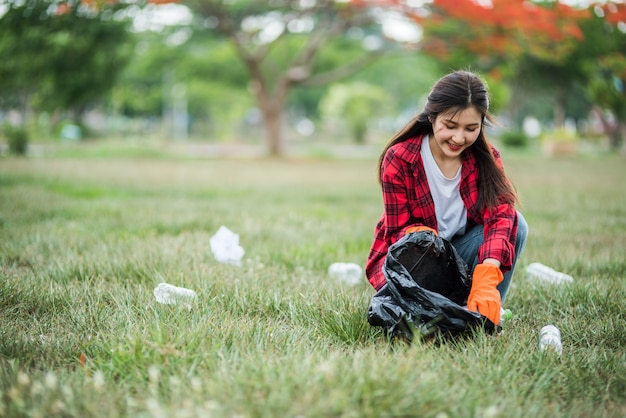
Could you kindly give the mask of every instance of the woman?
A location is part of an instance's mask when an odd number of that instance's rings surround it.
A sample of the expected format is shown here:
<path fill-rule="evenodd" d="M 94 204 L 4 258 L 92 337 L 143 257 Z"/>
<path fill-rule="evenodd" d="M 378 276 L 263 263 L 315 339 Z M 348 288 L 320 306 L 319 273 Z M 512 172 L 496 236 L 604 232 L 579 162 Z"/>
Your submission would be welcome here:
<path fill-rule="evenodd" d="M 391 140 L 382 153 L 379 162 L 379 178 L 383 193 L 384 212 L 376 227 L 374 240 L 366 264 L 366 274 L 369 281 L 377 291 L 385 285 L 382 269 L 389 247 L 409 232 L 431 231 L 450 242 L 468 265 L 472 274 L 472 284 L 467 301 L 467 309 L 481 313 L 495 324 L 500 323 L 500 310 L 509 287 L 516 262 L 524 247 L 528 228 L 524 219 L 514 206 L 518 199 L 515 191 L 506 176 L 499 153 L 488 142 L 484 133 L 484 124 L 493 120 L 488 110 L 489 102 L 486 86 L 474 73 L 459 71 L 443 76 L 435 85 L 429 95 L 424 110 Z"/>

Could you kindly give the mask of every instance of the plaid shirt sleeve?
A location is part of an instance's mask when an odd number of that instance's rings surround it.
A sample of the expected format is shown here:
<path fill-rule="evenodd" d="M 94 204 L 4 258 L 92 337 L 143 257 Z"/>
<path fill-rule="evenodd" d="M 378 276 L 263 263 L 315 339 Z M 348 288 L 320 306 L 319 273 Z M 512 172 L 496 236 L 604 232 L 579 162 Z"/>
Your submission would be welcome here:
<path fill-rule="evenodd" d="M 504 272 L 511 270 L 513 261 L 515 254 L 515 245 L 517 230 L 517 213 L 513 206 L 507 204 L 503 204 L 493 209 L 485 211 L 483 215 L 484 235 L 484 240 L 479 249 L 478 256 L 478 261 L 482 263 L 487 258 L 493 258 L 499 260 L 501 263 L 500 269 Z"/>
<path fill-rule="evenodd" d="M 389 149 L 383 160 L 381 175 L 381 182 L 384 210 L 383 214 L 376 227 L 374 241 L 371 248 L 366 265 L 366 275 L 369 281 L 377 291 L 386 283 L 382 270 L 389 247 L 404 235 L 407 227 L 418 225 L 425 225 L 437 230 L 437 224 L 434 205 L 419 154 L 421 139 L 415 141 L 407 141 L 395 147 Z"/>
<path fill-rule="evenodd" d="M 515 246 L 517 231 L 517 213 L 513 205 L 503 203 L 494 208 L 481 211 L 477 208 L 476 204 L 478 197 L 478 170 L 475 166 L 475 161 L 469 153 L 464 162 L 464 170 L 467 166 L 467 174 L 463 177 L 460 187 L 460 194 L 468 210 L 468 217 L 478 224 L 482 224 L 484 228 L 484 240 L 478 251 L 478 262 L 482 263 L 486 258 L 494 258 L 501 262 L 501 271 L 506 272 L 511 269 L 515 253 Z M 503 164 L 498 150 L 492 149 L 498 166 L 503 169 Z"/>

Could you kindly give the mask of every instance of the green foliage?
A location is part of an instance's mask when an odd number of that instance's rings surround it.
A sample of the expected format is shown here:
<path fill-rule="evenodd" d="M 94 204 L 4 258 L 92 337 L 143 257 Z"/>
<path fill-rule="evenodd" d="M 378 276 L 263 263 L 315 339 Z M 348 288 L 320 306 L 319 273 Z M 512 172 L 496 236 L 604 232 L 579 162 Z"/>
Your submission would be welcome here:
<path fill-rule="evenodd" d="M 416 113 L 420 111 L 433 84 L 442 74 L 437 62 L 429 56 L 411 51 L 397 52 L 376 61 L 349 79 L 349 82 L 360 81 L 380 87 L 393 99 L 393 106 L 392 111 Z"/>
<path fill-rule="evenodd" d="M 40 2 L 34 2 L 28 7 L 9 4 L 9 8 L 0 19 L 0 58 L 4 64 L 0 68 L 0 89 L 2 93 L 2 107 L 17 106 L 23 105 L 23 96 L 31 94 L 39 89 L 43 81 L 41 74 L 47 74 L 45 70 L 46 64 L 50 57 L 48 46 L 46 40 L 50 34 L 49 29 L 40 21 L 39 16 L 45 13 L 46 6 Z"/>
<path fill-rule="evenodd" d="M 126 69 L 115 95 L 115 104 L 126 116 L 160 118 L 165 107 L 172 106 L 172 90 L 177 87 L 184 86 L 188 114 L 191 119 L 191 134 L 202 137 L 220 138 L 232 134 L 234 129 L 254 103 L 247 87 L 248 77 L 230 44 L 223 40 L 194 34 L 188 42 L 182 45 L 169 46 L 166 42 L 168 31 L 163 33 L 152 33 L 148 32 L 137 34 L 137 50 L 134 58 Z"/>
<path fill-rule="evenodd" d="M 365 47 L 363 40 L 349 35 L 350 30 L 371 30 L 380 35 L 380 26 L 369 9 L 359 4 L 335 2 L 315 2 L 305 5 L 295 2 L 270 3 L 254 0 L 242 2 L 190 1 L 184 3 L 207 24 L 205 29 L 226 38 L 235 46 L 238 58 L 244 65 L 250 80 L 250 89 L 266 128 L 269 153 L 278 157 L 283 151 L 283 137 L 281 129 L 281 121 L 292 89 L 296 86 L 319 87 L 344 79 L 381 55 L 382 50 L 375 52 Z M 296 111 L 310 110 L 309 103 Z"/>
<path fill-rule="evenodd" d="M 594 98 L 594 102 L 606 109 L 610 111 L 621 120 L 626 120 L 626 90 L 624 86 L 624 82 L 617 76 L 610 73 L 594 78 L 588 86 L 590 95 Z"/>
<path fill-rule="evenodd" d="M 574 131 L 562 128 L 543 132 L 540 137 L 541 142 L 542 141 L 569 142 L 575 142 L 579 140 L 578 135 Z"/>
<path fill-rule="evenodd" d="M 391 114 L 393 102 L 383 89 L 377 86 L 361 82 L 354 82 L 347 84 L 336 84 L 331 86 L 327 94 L 322 100 L 320 104 L 323 117 L 330 122 L 344 122 L 349 128 L 352 137 L 356 143 L 364 143 L 368 126 L 368 122 L 376 118 Z"/>
<path fill-rule="evenodd" d="M 364 264 L 381 208 L 374 158 L 362 161 L 188 160 L 142 157 L 79 159 L 4 159 L 0 167 L 0 408 L 3 416 L 210 416 L 221 417 L 344 416 L 377 417 L 385 416 L 620 417 L 626 407 L 626 332 L 624 328 L 626 207 L 626 196 L 615 192 L 624 184 L 621 158 L 557 160 L 512 156 L 504 163 L 524 202 L 521 209 L 530 225 L 530 235 L 506 302 L 514 316 L 501 336 L 478 335 L 457 341 L 418 340 L 411 346 L 389 343 L 380 330 L 370 327 L 365 317 L 373 291 L 366 283 L 349 289 L 330 280 L 325 269 L 335 260 Z M 218 264 L 210 253 L 209 239 L 222 224 L 237 232 L 246 252 L 241 267 Z M 537 260 L 574 276 L 575 282 L 566 286 L 541 285 L 524 280 L 524 266 Z M 157 304 L 151 291 L 162 281 L 193 289 L 199 296 L 190 308 Z M 565 351 L 559 359 L 537 349 L 538 330 L 549 322 L 560 327 Z"/>
<path fill-rule="evenodd" d="M 27 129 L 23 127 L 19 127 L 8 124 L 5 124 L 2 129 L 2 132 L 7 141 L 9 152 L 16 155 L 25 155 L 27 151 L 29 139 L 29 134 Z"/>
<path fill-rule="evenodd" d="M 505 110 L 511 98 L 511 90 L 505 81 L 488 75 L 484 77 L 489 93 L 489 109 L 490 113 L 495 114 Z"/>
<path fill-rule="evenodd" d="M 25 4 L 21 2 L 10 2 L 7 11 L 0 19 L 0 59 L 5 63 L 0 71 L 0 91 L 6 99 L 2 106 L 32 107 L 37 110 L 70 111 L 79 119 L 88 106 L 102 99 L 110 90 L 130 56 L 129 34 L 126 30 L 127 21 L 113 16 L 120 6 L 108 6 L 102 10 L 90 9 L 73 4 L 62 10 L 63 6 L 51 1 L 33 1 Z"/>
<path fill-rule="evenodd" d="M 526 148 L 529 144 L 529 139 L 527 135 L 522 131 L 508 131 L 501 134 L 499 138 L 501 143 L 507 147 L 520 148 Z"/>
<path fill-rule="evenodd" d="M 608 24 L 603 17 L 594 14 L 594 17 L 586 21 L 584 27 L 587 38 L 584 47 L 595 52 L 597 59 L 592 67 L 595 72 L 587 86 L 587 92 L 595 104 L 601 108 L 610 111 L 620 121 L 626 123 L 626 90 L 624 86 L 626 82 L 626 57 L 624 53 L 626 49 L 626 34 L 617 24 L 613 25 Z M 606 9 L 611 10 L 610 4 Z"/>

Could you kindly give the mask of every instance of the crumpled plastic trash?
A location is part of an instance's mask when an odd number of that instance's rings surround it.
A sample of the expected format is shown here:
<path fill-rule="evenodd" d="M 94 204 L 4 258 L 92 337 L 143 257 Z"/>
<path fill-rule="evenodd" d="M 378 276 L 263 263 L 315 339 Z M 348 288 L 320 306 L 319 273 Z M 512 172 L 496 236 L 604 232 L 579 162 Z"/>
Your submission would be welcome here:
<path fill-rule="evenodd" d="M 471 278 L 466 264 L 449 242 L 428 231 L 409 233 L 390 247 L 383 269 L 387 283 L 372 297 L 368 312 L 368 322 L 373 326 L 382 327 L 389 336 L 411 341 L 416 333 L 425 336 L 440 332 L 445 335 L 465 334 L 476 328 L 482 328 L 490 333 L 501 329 L 480 313 L 469 311 L 465 305 L 471 286 Z"/>
<path fill-rule="evenodd" d="M 197 297 L 196 292 L 190 289 L 179 287 L 166 283 L 160 283 L 154 290 L 154 295 L 158 303 L 174 305 L 179 304 L 183 304 L 191 308 L 191 302 Z"/>
<path fill-rule="evenodd" d="M 214 256 L 218 262 L 240 266 L 241 264 L 241 260 L 245 252 L 243 248 L 239 244 L 239 235 L 233 232 L 225 226 L 221 226 L 216 233 L 210 239 L 210 246 Z"/>
<path fill-rule="evenodd" d="M 346 284 L 350 286 L 355 286 L 362 283 L 363 273 L 363 269 L 359 265 L 354 263 L 340 262 L 335 262 L 330 265 L 328 269 L 328 275 L 333 279 L 341 283 Z"/>

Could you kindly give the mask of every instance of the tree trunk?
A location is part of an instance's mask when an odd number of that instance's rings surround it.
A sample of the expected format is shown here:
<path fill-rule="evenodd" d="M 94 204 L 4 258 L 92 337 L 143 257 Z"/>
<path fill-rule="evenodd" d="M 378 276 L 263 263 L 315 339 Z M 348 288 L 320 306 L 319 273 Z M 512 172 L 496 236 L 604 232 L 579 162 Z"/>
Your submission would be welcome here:
<path fill-rule="evenodd" d="M 566 111 L 565 113 L 566 103 L 566 96 L 565 89 L 561 87 L 558 87 L 556 93 L 554 113 L 554 124 L 555 128 L 563 128 L 565 125 L 565 117 Z"/>
<path fill-rule="evenodd" d="M 610 149 L 616 151 L 620 149 L 625 140 L 626 136 L 626 121 L 622 120 L 617 120 L 615 129 L 610 133 L 609 138 Z"/>
<path fill-rule="evenodd" d="M 30 126 L 33 118 L 33 110 L 31 100 L 31 94 L 25 93 L 19 96 L 21 100 L 19 113 L 20 117 L 20 126 L 23 128 Z"/>
<path fill-rule="evenodd" d="M 266 136 L 269 154 L 272 157 L 281 157 L 284 150 L 282 132 L 282 118 L 286 101 L 286 95 L 288 88 L 288 82 L 286 79 L 278 81 L 273 91 L 269 90 L 263 80 L 260 76 L 252 81 L 251 86 L 253 91 L 256 96 L 265 127 Z M 260 73 L 251 73 L 256 74 L 260 75 Z"/>
<path fill-rule="evenodd" d="M 603 131 L 608 137 L 610 149 L 616 151 L 626 142 L 626 119 L 616 118 L 615 123 L 611 123 L 600 107 L 594 106 L 593 110 L 601 123 Z"/>
<path fill-rule="evenodd" d="M 261 109 L 266 129 L 267 141 L 269 148 L 269 154 L 273 157 L 279 157 L 283 155 L 282 122 L 282 114 L 283 104 L 275 103 L 269 103 L 266 109 Z"/>

